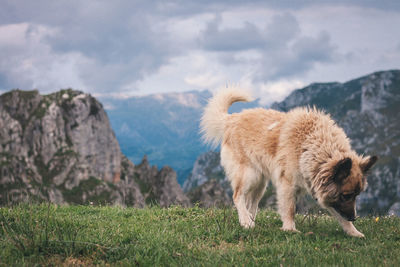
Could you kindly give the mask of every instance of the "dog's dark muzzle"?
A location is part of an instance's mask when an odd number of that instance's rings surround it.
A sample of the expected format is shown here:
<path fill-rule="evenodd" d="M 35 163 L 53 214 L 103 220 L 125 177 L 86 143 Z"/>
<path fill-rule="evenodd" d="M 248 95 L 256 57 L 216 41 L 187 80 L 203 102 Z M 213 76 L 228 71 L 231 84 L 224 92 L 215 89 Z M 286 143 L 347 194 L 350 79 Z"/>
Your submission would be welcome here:
<path fill-rule="evenodd" d="M 335 210 L 344 218 L 349 221 L 356 221 L 355 211 L 354 213 L 354 211 L 349 214 L 347 212 L 347 214 L 341 211 L 342 210 L 337 210 L 337 209 Z"/>
<path fill-rule="evenodd" d="M 332 206 L 342 217 L 349 221 L 355 221 L 356 219 L 355 206 L 353 205 L 340 205 L 337 204 Z"/>

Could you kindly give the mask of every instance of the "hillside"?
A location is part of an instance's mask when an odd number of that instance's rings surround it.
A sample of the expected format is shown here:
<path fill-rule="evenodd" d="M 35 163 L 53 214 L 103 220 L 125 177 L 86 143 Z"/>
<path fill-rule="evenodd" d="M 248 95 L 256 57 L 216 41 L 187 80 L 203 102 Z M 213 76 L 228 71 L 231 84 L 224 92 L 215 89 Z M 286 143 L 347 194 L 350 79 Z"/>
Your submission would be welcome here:
<path fill-rule="evenodd" d="M 36 265 L 57 266 L 245 266 L 397 266 L 400 261 L 400 219 L 396 217 L 368 217 L 357 220 L 355 224 L 365 235 L 365 239 L 353 238 L 345 235 L 335 220 L 325 215 L 307 217 L 296 215 L 296 224 L 301 233 L 283 232 L 278 228 L 282 225 L 276 212 L 262 210 L 257 216 L 255 229 L 245 230 L 239 226 L 236 210 L 232 209 L 211 209 L 172 207 L 165 209 L 154 207 L 145 209 L 110 207 L 37 205 L 25 206 L 0 208 L 0 266 Z"/>

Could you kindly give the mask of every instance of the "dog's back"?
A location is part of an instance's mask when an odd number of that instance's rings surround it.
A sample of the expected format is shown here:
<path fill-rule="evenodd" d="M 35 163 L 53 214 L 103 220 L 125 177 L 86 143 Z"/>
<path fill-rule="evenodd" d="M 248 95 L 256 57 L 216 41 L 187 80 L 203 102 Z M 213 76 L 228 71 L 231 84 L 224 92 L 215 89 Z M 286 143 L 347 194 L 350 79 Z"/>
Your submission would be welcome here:
<path fill-rule="evenodd" d="M 281 128 L 285 121 L 285 114 L 274 110 L 268 110 L 260 108 L 244 110 L 240 113 L 230 115 L 226 120 L 225 125 L 222 146 L 229 148 L 236 160 L 243 163 L 249 164 L 258 169 L 261 172 L 269 171 L 264 168 L 270 167 L 272 161 L 277 153 Z"/>

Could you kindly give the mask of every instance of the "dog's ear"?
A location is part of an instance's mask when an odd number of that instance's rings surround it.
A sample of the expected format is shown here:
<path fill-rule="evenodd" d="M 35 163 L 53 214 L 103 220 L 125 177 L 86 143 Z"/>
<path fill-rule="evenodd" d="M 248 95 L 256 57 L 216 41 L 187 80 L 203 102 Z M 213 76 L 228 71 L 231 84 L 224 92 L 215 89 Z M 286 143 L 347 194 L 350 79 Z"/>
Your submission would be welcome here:
<path fill-rule="evenodd" d="M 377 162 L 378 158 L 377 156 L 369 156 L 367 157 L 362 159 L 360 163 L 360 167 L 362 171 L 364 174 L 369 171 L 371 167 Z"/>
<path fill-rule="evenodd" d="M 350 174 L 350 173 L 352 166 L 352 160 L 349 158 L 345 158 L 337 162 L 333 169 L 333 179 L 336 184 L 341 184 L 345 178 L 347 178 Z"/>

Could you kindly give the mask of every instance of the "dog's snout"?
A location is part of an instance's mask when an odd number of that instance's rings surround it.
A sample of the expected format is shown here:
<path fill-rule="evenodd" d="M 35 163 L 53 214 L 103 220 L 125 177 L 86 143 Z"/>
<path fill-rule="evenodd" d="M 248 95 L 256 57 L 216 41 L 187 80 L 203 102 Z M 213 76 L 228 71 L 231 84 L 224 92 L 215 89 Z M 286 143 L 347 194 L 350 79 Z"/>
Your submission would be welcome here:
<path fill-rule="evenodd" d="M 334 204 L 333 207 L 342 217 L 348 221 L 355 221 L 357 216 L 356 215 L 355 206 L 353 202 L 353 205 L 343 205 L 343 204 L 339 202 Z"/>

